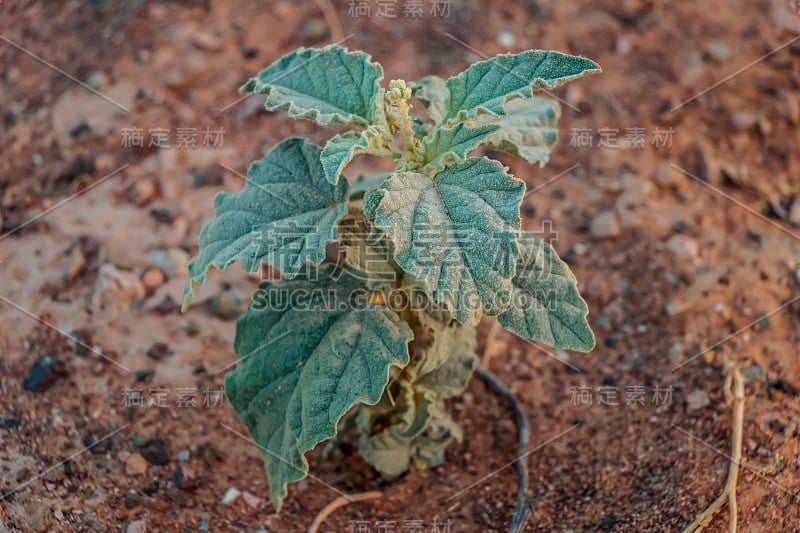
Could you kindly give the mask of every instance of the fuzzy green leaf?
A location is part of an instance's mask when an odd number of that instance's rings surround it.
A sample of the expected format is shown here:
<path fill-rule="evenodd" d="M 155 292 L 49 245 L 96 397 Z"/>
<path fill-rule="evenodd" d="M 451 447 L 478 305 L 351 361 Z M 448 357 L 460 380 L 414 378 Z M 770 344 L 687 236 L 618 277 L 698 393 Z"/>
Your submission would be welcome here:
<path fill-rule="evenodd" d="M 430 75 L 410 84 L 414 95 L 425 107 L 429 118 L 435 124 L 440 124 L 447 114 L 447 104 L 449 92 L 445 84 L 445 80 L 438 76 L 434 75 Z"/>
<path fill-rule="evenodd" d="M 528 162 L 542 166 L 549 160 L 549 155 L 558 138 L 557 123 L 560 117 L 560 108 L 558 102 L 554 99 L 539 97 L 535 97 L 528 99 L 518 98 L 506 102 L 503 107 L 506 115 L 498 118 L 487 115 L 480 116 L 477 122 L 498 125 L 500 129 L 486 140 L 485 144 L 490 147 L 524 159 Z"/>
<path fill-rule="evenodd" d="M 250 165 L 244 190 L 234 194 L 220 192 L 215 199 L 215 218 L 205 224 L 200 233 L 198 255 L 190 261 L 188 266 L 189 278 L 183 294 L 183 308 L 187 308 L 198 287 L 205 282 L 210 271 L 223 269 L 237 260 L 247 272 L 255 272 L 265 263 L 277 268 L 288 278 L 293 278 L 307 261 L 318 265 L 325 257 L 325 245 L 337 237 L 337 221 L 347 214 L 347 182 L 343 179 L 336 187 L 327 181 L 320 160 L 320 148 L 300 138 L 291 138 L 277 145 L 263 158 Z"/>
<path fill-rule="evenodd" d="M 587 352 L 595 347 L 595 339 L 587 320 L 588 306 L 578 293 L 576 279 L 567 266 L 548 243 L 529 234 L 524 234 L 520 239 L 520 251 L 516 274 L 513 279 L 514 289 L 511 307 L 498 316 L 499 323 L 505 328 L 524 338 L 542 342 L 552 347 Z"/>
<path fill-rule="evenodd" d="M 251 307 L 237 322 L 235 348 L 239 361 L 238 366 L 226 376 L 226 392 L 239 417 L 261 449 L 267 472 L 272 503 L 278 511 L 287 492 L 287 484 L 305 478 L 308 472 L 306 453 L 325 440 L 335 436 L 339 420 L 356 404 L 377 404 L 388 382 L 391 366 L 405 366 L 408 362 L 408 343 L 413 336 L 410 328 L 390 309 L 364 303 L 354 306 L 354 297 L 366 295 L 364 286 L 345 273 L 334 281 L 335 271 L 330 266 L 281 284 L 262 283 Z"/>
<path fill-rule="evenodd" d="M 599 66 L 594 62 L 586 58 L 564 54 L 556 51 L 530 50 L 516 54 L 501 54 L 490 59 L 473 64 L 459 75 L 449 78 L 445 83 L 448 95 L 443 122 L 455 122 L 466 119 L 473 119 L 482 114 L 490 114 L 498 116 L 504 113 L 503 106 L 508 100 L 518 97 L 530 97 L 533 91 L 555 88 L 565 83 L 588 74 L 600 72 Z"/>
<path fill-rule="evenodd" d="M 394 246 L 395 260 L 404 271 L 414 277 L 434 300 L 444 304 L 460 323 L 476 324 L 483 313 L 498 314 L 507 308 L 515 266 L 520 220 L 519 209 L 525 187 L 523 182 L 507 174 L 500 163 L 483 158 L 453 164 L 437 174 L 433 179 L 411 172 L 394 174 L 377 189 L 365 195 L 364 208 L 368 216 L 374 217 L 374 225 L 386 234 Z"/>
<path fill-rule="evenodd" d="M 240 92 L 262 93 L 266 95 L 265 108 L 270 111 L 287 109 L 290 117 L 314 120 L 321 125 L 339 123 L 365 126 L 380 123 L 383 115 L 383 92 L 379 85 L 383 75 L 383 69 L 379 64 L 372 62 L 370 56 L 362 52 L 351 52 L 337 45 L 330 45 L 323 48 L 302 48 L 286 55 L 249 80 L 240 88 Z"/>
<path fill-rule="evenodd" d="M 393 155 L 390 147 L 391 135 L 381 126 L 371 126 L 359 132 L 351 131 L 336 135 L 327 142 L 321 153 L 321 160 L 328 181 L 333 184 L 337 183 L 345 167 L 356 155 L 365 153 L 389 157 Z"/>
<path fill-rule="evenodd" d="M 439 127 L 425 137 L 416 152 L 418 163 L 424 165 L 423 173 L 431 171 L 441 171 L 448 165 L 465 159 L 468 152 L 476 148 L 494 133 L 500 129 L 498 125 L 489 124 L 473 127 L 463 123 L 459 123 L 451 127 Z"/>

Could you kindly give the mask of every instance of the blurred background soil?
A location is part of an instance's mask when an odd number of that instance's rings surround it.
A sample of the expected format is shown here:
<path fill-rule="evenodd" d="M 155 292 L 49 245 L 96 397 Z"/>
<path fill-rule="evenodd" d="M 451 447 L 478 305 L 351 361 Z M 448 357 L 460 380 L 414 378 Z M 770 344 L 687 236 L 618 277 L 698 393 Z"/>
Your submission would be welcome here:
<path fill-rule="evenodd" d="M 405 17 L 407 0 L 394 1 L 395 18 L 372 1 L 370 15 L 353 11 L 362 1 L 33 2 L 0 0 L 0 431 L 0 531 L 302 532 L 337 492 L 381 491 L 384 498 L 348 505 L 331 515 L 321 531 L 408 531 L 413 519 L 426 530 L 482 532 L 506 532 L 515 496 L 516 429 L 507 404 L 476 379 L 450 408 L 466 435 L 441 468 L 415 470 L 387 485 L 359 458 L 353 434 L 309 454 L 313 478 L 291 486 L 284 510 L 277 516 L 269 503 L 261 457 L 220 392 L 225 369 L 233 362 L 234 317 L 244 308 L 256 280 L 234 267 L 214 277 L 185 316 L 177 311 L 187 261 L 218 190 L 238 191 L 248 164 L 288 135 L 307 135 L 320 144 L 339 130 L 264 112 L 259 97 L 242 98 L 236 91 L 245 79 L 298 46 L 320 46 L 337 40 L 339 23 L 348 48 L 365 50 L 384 66 L 387 79 L 455 74 L 485 56 L 537 47 L 591 56 L 605 71 L 555 91 L 562 102 L 561 140 L 548 167 L 540 168 L 499 156 L 535 193 L 525 198 L 524 229 L 545 233 L 576 272 L 599 345 L 590 355 L 554 352 L 502 333 L 487 343 L 488 321 L 482 325 L 479 349 L 486 363 L 520 398 L 529 413 L 534 451 L 528 458 L 534 505 L 527 531 L 679 532 L 721 492 L 726 479 L 732 422 L 722 394 L 724 361 L 743 361 L 747 380 L 744 455 L 738 494 L 741 532 L 800 532 L 800 359 L 798 353 L 800 310 L 800 6 L 789 0 L 466 1 L 422 1 L 422 17 Z M 728 531 L 725 508 L 707 530 Z M 360 158 L 349 176 L 375 167 L 372 159 Z M 142 147 L 130 142 L 141 129 Z"/>

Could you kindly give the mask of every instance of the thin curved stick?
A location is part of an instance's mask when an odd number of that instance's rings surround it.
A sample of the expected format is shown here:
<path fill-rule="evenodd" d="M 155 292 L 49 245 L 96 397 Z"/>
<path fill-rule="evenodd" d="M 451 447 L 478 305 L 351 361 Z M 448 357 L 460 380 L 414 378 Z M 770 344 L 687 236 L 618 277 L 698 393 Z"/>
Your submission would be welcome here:
<path fill-rule="evenodd" d="M 317 533 L 319 528 L 329 515 L 333 513 L 337 509 L 350 503 L 379 498 L 382 498 L 382 493 L 378 491 L 371 491 L 350 495 L 343 495 L 338 497 L 321 510 L 312 523 L 308 530 L 308 533 Z"/>
<path fill-rule="evenodd" d="M 508 533 L 515 533 L 522 531 L 531 513 L 531 505 L 532 499 L 528 497 L 529 487 L 529 480 L 527 454 L 529 446 L 530 429 L 527 416 L 521 404 L 514 394 L 489 371 L 483 368 L 475 370 L 478 376 L 500 395 L 507 399 L 514 413 L 519 436 L 518 441 L 519 445 L 518 458 L 514 464 L 517 475 L 517 494 L 516 503 Z"/>
<path fill-rule="evenodd" d="M 725 368 L 726 379 L 724 386 L 724 391 L 727 403 L 731 404 L 733 410 L 731 456 L 729 466 L 728 478 L 725 488 L 718 498 L 685 529 L 683 533 L 693 533 L 701 531 L 711 520 L 727 499 L 729 506 L 729 533 L 736 533 L 737 527 L 737 512 L 736 491 L 739 469 L 741 465 L 745 391 L 744 386 L 744 379 L 740 370 L 740 365 L 733 365 Z"/>

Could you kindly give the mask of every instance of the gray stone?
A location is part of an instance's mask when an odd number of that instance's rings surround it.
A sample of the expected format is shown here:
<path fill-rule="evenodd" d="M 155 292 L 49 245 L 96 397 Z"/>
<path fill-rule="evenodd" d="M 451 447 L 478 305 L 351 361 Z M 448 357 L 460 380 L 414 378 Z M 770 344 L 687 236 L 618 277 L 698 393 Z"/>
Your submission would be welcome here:
<path fill-rule="evenodd" d="M 595 216 L 590 223 L 589 231 L 592 236 L 599 239 L 613 238 L 619 236 L 621 229 L 620 223 L 616 215 L 610 211 L 602 211 Z"/>

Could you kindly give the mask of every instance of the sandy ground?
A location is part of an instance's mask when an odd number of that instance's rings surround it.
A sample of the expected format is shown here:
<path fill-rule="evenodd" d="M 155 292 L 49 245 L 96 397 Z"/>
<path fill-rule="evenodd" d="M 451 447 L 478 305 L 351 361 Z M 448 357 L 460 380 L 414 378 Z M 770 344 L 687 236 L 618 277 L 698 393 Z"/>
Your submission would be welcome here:
<path fill-rule="evenodd" d="M 449 13 L 430 14 L 433 0 L 425 0 L 423 18 L 405 18 L 402 0 L 395 14 L 354 15 L 345 0 L 333 0 L 333 18 L 326 19 L 316 2 L 0 2 L 0 121 L 0 492 L 0 531 L 304 532 L 316 514 L 340 493 L 380 490 L 383 498 L 348 505 L 332 514 L 321 531 L 413 531 L 414 519 L 423 531 L 506 532 L 515 496 L 516 430 L 508 406 L 476 379 L 449 408 L 466 433 L 443 467 L 413 471 L 387 485 L 357 455 L 353 434 L 309 454 L 314 478 L 295 484 L 280 515 L 270 507 L 261 459 L 221 392 L 224 371 L 232 362 L 233 317 L 243 308 L 255 281 L 235 267 L 212 279 L 188 314 L 177 313 L 186 265 L 217 190 L 239 191 L 246 166 L 286 136 L 307 135 L 319 144 L 338 131 L 264 112 L 257 98 L 240 99 L 236 88 L 248 77 L 297 46 L 320 46 L 335 40 L 337 19 L 350 49 L 364 49 L 385 66 L 388 78 L 415 79 L 429 73 L 452 75 L 484 56 L 536 47 L 591 56 L 605 72 L 556 91 L 563 110 L 560 145 L 544 170 L 500 156 L 536 193 L 526 197 L 524 229 L 546 232 L 579 278 L 599 345 L 590 355 L 556 353 L 503 333 L 487 344 L 488 321 L 480 327 L 479 351 L 487 364 L 519 397 L 529 413 L 534 451 L 528 456 L 534 513 L 526 531 L 662 532 L 682 530 L 724 488 L 732 422 L 722 392 L 724 362 L 741 361 L 747 378 L 743 465 L 739 482 L 739 532 L 800 532 L 800 360 L 798 356 L 800 313 L 800 6 L 784 0 L 452 2 Z M 727 532 L 727 509 L 707 529 Z M 139 129 L 143 146 L 126 146 Z M 242 494 L 229 503 L 222 501 L 231 488 Z M 363 157 L 355 171 L 375 163 Z"/>

